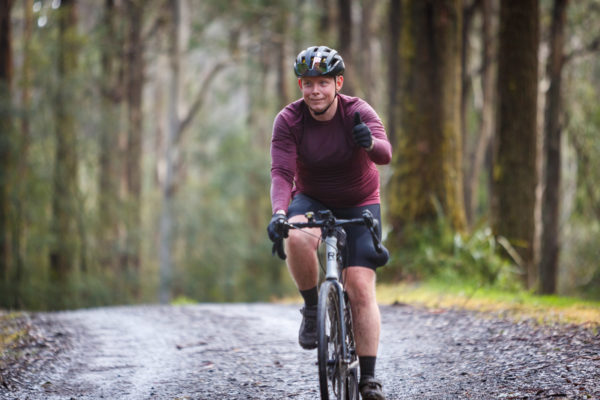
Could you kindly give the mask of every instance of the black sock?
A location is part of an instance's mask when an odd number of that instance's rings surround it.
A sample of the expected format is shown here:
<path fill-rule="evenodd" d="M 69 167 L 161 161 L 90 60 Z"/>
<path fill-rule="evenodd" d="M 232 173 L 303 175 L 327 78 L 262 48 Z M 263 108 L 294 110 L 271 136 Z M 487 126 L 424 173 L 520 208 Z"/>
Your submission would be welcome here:
<path fill-rule="evenodd" d="M 359 362 L 360 366 L 361 378 L 362 379 L 367 376 L 372 377 L 376 376 L 375 375 L 376 356 L 359 356 Z"/>
<path fill-rule="evenodd" d="M 316 285 L 315 287 L 307 290 L 300 290 L 300 294 L 301 294 L 304 300 L 306 306 L 316 306 L 318 303 L 318 290 Z"/>

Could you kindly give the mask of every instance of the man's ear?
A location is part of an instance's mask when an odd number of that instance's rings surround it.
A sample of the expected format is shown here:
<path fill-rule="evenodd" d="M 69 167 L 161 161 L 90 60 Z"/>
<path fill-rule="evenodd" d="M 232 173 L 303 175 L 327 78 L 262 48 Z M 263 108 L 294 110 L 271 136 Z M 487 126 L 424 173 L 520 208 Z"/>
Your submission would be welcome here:
<path fill-rule="evenodd" d="M 343 75 L 338 75 L 336 78 L 336 91 L 342 90 L 341 89 L 343 85 L 343 81 L 344 81 Z"/>

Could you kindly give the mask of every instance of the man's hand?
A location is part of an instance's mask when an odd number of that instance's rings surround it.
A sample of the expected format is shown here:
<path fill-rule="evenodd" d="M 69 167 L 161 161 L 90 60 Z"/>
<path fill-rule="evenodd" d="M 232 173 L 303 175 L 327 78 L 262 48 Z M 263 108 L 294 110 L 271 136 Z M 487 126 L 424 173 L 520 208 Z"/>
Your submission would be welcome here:
<path fill-rule="evenodd" d="M 286 227 L 287 219 L 286 215 L 282 213 L 275 213 L 272 217 L 267 229 L 270 240 L 274 242 L 282 239 L 287 237 L 287 231 Z"/>
<path fill-rule="evenodd" d="M 286 260 L 286 256 L 283 247 L 283 239 L 288 237 L 288 232 L 286 224 L 287 222 L 287 216 L 282 213 L 275 213 L 272 217 L 270 222 L 267 228 L 268 235 L 273 244 L 272 252 L 273 256 L 276 252 L 282 260 Z"/>
<path fill-rule="evenodd" d="M 371 132 L 368 126 L 362 122 L 361 117 L 359 112 L 355 112 L 354 117 L 354 125 L 352 133 L 353 133 L 354 141 L 360 146 L 364 148 L 368 151 L 372 150 L 374 143 Z"/>

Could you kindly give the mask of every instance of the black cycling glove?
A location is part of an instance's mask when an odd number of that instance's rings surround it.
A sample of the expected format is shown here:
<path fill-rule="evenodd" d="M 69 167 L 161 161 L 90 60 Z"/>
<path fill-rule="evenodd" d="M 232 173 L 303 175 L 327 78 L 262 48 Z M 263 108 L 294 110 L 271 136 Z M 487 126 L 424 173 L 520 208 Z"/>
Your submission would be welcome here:
<path fill-rule="evenodd" d="M 277 213 L 272 216 L 270 223 L 267 228 L 267 230 L 270 240 L 274 242 L 281 239 L 287 237 L 287 228 L 286 230 L 287 217 L 285 214 Z"/>
<path fill-rule="evenodd" d="M 371 131 L 367 125 L 362 122 L 361 117 L 359 112 L 355 112 L 354 117 L 354 125 L 352 133 L 353 133 L 354 141 L 360 146 L 364 148 L 369 150 L 372 148 L 373 142 Z"/>
<path fill-rule="evenodd" d="M 270 223 L 267 228 L 268 235 L 270 239 L 273 243 L 272 254 L 277 254 L 283 261 L 286 257 L 283 246 L 283 239 L 288 237 L 288 230 L 286 225 L 287 221 L 287 217 L 285 214 L 277 213 L 272 216 Z"/>

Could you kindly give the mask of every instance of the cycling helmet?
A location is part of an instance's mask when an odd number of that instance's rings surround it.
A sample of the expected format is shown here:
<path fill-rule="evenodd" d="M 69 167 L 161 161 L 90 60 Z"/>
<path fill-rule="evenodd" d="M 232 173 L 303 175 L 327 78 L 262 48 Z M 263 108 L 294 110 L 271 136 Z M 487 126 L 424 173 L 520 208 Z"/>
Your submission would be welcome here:
<path fill-rule="evenodd" d="M 325 46 L 311 46 L 299 53 L 294 64 L 294 71 L 297 77 L 335 76 L 344 74 L 345 66 L 342 58 L 337 51 Z"/>

